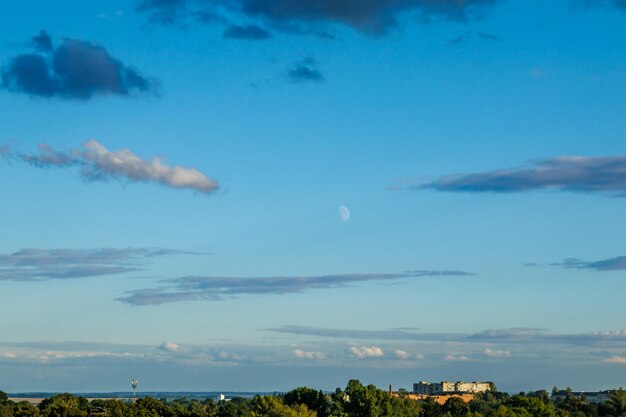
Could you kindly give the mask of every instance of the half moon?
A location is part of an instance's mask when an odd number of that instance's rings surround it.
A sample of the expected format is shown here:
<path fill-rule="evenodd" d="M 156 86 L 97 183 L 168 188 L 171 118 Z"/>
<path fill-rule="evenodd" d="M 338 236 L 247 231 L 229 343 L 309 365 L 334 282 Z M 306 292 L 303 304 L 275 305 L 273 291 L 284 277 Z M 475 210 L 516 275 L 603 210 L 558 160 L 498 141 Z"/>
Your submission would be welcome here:
<path fill-rule="evenodd" d="M 343 222 L 347 222 L 350 218 L 350 213 L 349 209 L 345 206 L 341 205 L 343 206 L 339 206 L 339 210 L 340 220 Z"/>

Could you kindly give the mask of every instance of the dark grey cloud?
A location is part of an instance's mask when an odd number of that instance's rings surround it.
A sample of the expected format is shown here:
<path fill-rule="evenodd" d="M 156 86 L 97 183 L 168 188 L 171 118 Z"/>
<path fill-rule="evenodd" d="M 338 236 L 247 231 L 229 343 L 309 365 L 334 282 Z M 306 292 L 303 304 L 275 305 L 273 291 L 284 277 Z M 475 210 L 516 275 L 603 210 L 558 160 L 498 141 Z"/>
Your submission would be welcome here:
<path fill-rule="evenodd" d="M 194 254 L 190 252 L 161 248 L 126 248 L 122 249 L 110 248 L 82 249 L 30 249 L 26 248 L 10 254 L 0 254 L 0 281 L 35 281 L 57 279 L 75 279 L 119 274 L 143 270 L 148 259 L 169 255 Z"/>
<path fill-rule="evenodd" d="M 7 145 L 0 149 L 0 154 L 8 159 L 19 160 L 40 168 L 63 168 L 79 166 L 81 177 L 87 181 L 103 181 L 114 179 L 132 182 L 151 182 L 176 189 L 189 189 L 203 193 L 210 193 L 216 191 L 219 187 L 218 182 L 210 178 L 195 168 L 167 165 L 161 158 L 142 159 L 129 150 L 110 151 L 95 140 L 90 140 L 83 143 L 81 149 L 75 149 L 68 151 L 59 151 L 46 144 L 38 144 L 39 153 L 32 153 L 12 152 Z"/>
<path fill-rule="evenodd" d="M 235 0 L 228 2 L 217 0 L 144 0 L 138 5 L 138 10 L 149 13 L 152 21 L 168 23 L 204 15 L 234 15 L 252 22 L 263 22 L 278 28 L 284 28 L 288 31 L 302 32 L 306 28 L 335 24 L 347 26 L 364 33 L 379 35 L 385 34 L 390 28 L 397 26 L 399 16 L 406 13 L 413 13 L 426 20 L 436 17 L 453 20 L 462 21 L 472 17 L 479 17 L 484 14 L 485 9 L 495 4 L 498 0 Z"/>
<path fill-rule="evenodd" d="M 460 271 L 448 271 L 450 272 L 420 270 L 394 274 L 347 274 L 311 276 L 258 277 L 254 278 L 195 276 L 190 276 L 159 281 L 163 285 L 156 288 L 141 289 L 130 291 L 124 296 L 116 300 L 133 305 L 153 305 L 173 302 L 202 300 L 209 301 L 216 301 L 238 296 L 252 294 L 277 294 L 300 293 L 308 290 L 319 289 L 339 288 L 361 283 L 375 281 L 396 281 L 409 278 L 451 276 L 465 276 L 471 274 Z"/>
<path fill-rule="evenodd" d="M 552 266 L 561 266 L 566 268 L 599 271 L 617 271 L 626 270 L 626 255 L 617 257 L 594 261 L 586 261 L 576 258 L 568 258 L 559 263 L 552 264 Z"/>
<path fill-rule="evenodd" d="M 157 83 L 142 76 L 137 70 L 124 64 L 116 58 L 112 57 L 104 47 L 85 41 L 73 39 L 63 39 L 60 45 L 55 48 L 49 35 L 43 31 L 32 39 L 36 52 L 22 54 L 13 58 L 8 65 L 2 69 L 2 86 L 5 90 L 39 97 L 86 100 L 96 95 L 104 95 L 109 94 L 127 96 L 133 93 L 142 93 L 155 92 L 159 89 Z"/>
<path fill-rule="evenodd" d="M 307 58 L 293 64 L 289 69 L 288 67 L 286 74 L 287 78 L 294 82 L 298 83 L 303 82 L 324 82 L 324 77 L 321 72 L 317 68 L 316 61 L 312 58 Z"/>
<path fill-rule="evenodd" d="M 269 39 L 271 36 L 270 32 L 260 26 L 254 25 L 238 26 L 240 25 L 232 25 L 227 27 L 223 33 L 223 37 L 231 39 L 244 40 L 253 40 L 255 41 Z"/>
<path fill-rule="evenodd" d="M 47 32 L 42 30 L 40 33 L 32 38 L 32 42 L 34 46 L 37 50 L 45 52 L 49 52 L 53 50 L 53 46 L 51 37 L 47 33 Z"/>
<path fill-rule="evenodd" d="M 577 157 L 563 156 L 533 161 L 528 168 L 504 169 L 479 173 L 463 174 L 447 176 L 416 186 L 409 186 L 410 189 L 431 189 L 439 191 L 464 192 L 483 192 L 506 193 L 548 189 L 564 191 L 612 195 L 622 197 L 626 196 L 626 156 L 590 157 Z"/>

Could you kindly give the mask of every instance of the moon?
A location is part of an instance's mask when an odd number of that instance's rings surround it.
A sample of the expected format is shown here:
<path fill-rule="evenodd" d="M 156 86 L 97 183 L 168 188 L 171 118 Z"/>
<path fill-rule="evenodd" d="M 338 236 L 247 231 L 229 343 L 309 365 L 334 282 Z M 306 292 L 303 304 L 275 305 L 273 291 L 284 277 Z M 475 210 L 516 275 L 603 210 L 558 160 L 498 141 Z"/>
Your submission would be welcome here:
<path fill-rule="evenodd" d="M 347 222 L 350 218 L 350 213 L 349 209 L 345 206 L 341 205 L 340 207 L 339 205 L 339 212 L 340 220 L 343 222 Z"/>

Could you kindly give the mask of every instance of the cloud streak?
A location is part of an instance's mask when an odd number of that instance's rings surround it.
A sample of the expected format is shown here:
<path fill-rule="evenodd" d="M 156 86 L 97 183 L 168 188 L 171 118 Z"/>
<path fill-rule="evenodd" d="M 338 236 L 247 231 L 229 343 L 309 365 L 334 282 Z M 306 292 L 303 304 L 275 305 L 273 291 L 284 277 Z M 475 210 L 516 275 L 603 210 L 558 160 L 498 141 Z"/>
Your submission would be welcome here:
<path fill-rule="evenodd" d="M 136 306 L 161 304 L 184 301 L 217 301 L 244 295 L 280 294 L 299 293 L 309 290 L 339 288 L 366 282 L 379 282 L 396 281 L 404 279 L 426 277 L 436 277 L 444 275 L 457 276 L 468 276 L 473 274 L 461 271 L 450 271 L 446 274 L 442 274 L 443 271 L 435 271 L 420 270 L 394 274 L 346 274 L 311 276 L 256 277 L 250 278 L 230 277 L 190 276 L 159 281 L 163 285 L 156 288 L 141 289 L 130 291 L 124 296 L 116 299 L 121 302 Z"/>
<path fill-rule="evenodd" d="M 209 178 L 197 169 L 178 166 L 170 166 L 161 158 L 153 157 L 147 160 L 140 157 L 128 149 L 123 149 L 116 151 L 111 151 L 95 140 L 90 140 L 83 143 L 81 148 L 65 152 L 56 150 L 47 144 L 38 144 L 39 153 L 30 154 L 11 151 L 7 146 L 4 155 L 10 159 L 17 159 L 39 168 L 66 168 L 80 166 L 80 176 L 87 181 L 107 181 L 112 179 L 131 182 L 156 183 L 174 189 L 189 189 L 206 194 L 216 191 L 219 187 L 219 183 L 215 180 Z"/>
<path fill-rule="evenodd" d="M 619 256 L 617 257 L 594 261 L 586 261 L 576 258 L 568 258 L 559 263 L 550 264 L 552 266 L 560 266 L 565 268 L 574 269 L 589 270 L 601 272 L 626 270 L 626 256 Z"/>
<path fill-rule="evenodd" d="M 539 345 L 544 344 L 583 347 L 610 346 L 621 347 L 626 341 L 626 329 L 613 330 L 585 333 L 558 334 L 550 332 L 544 329 L 530 328 L 522 328 L 489 329 L 474 333 L 428 333 L 415 330 L 393 329 L 373 330 L 324 328 L 308 326 L 282 326 L 264 329 L 268 331 L 299 336 L 313 336 L 331 339 L 344 339 L 366 341 L 370 340 L 383 341 L 428 342 L 439 344 L 448 342 L 453 343 L 465 343 L 481 346 L 482 353 L 492 357 L 499 354 L 504 355 L 511 352 L 494 346 L 505 344 L 518 345 Z M 484 351 L 487 347 L 490 351 Z"/>
<path fill-rule="evenodd" d="M 261 27 L 256 25 L 248 25 L 244 26 L 234 25 L 230 25 L 223 33 L 223 37 L 226 38 L 240 40 L 245 40 L 258 41 L 267 39 L 271 38 L 271 34 L 268 31 Z"/>
<path fill-rule="evenodd" d="M 626 156 L 589 157 L 569 156 L 561 156 L 531 162 L 529 167 L 514 169 L 503 169 L 478 173 L 464 174 L 445 176 L 418 186 L 409 186 L 410 189 L 429 189 L 440 191 L 480 193 L 480 192 L 507 193 L 521 192 L 537 190 L 554 190 L 585 193 L 610 195 L 622 197 L 626 197 Z"/>
<path fill-rule="evenodd" d="M 110 275 L 115 275 L 142 270 L 149 259 L 169 255 L 192 254 L 191 252 L 160 248 L 127 248 L 123 249 L 109 248 L 97 248 L 95 249 L 22 249 L 16 252 L 7 254 L 0 254 L 0 281 L 31 281 L 77 279 Z"/>
<path fill-rule="evenodd" d="M 59 46 L 55 47 L 50 36 L 44 31 L 31 39 L 35 52 L 22 54 L 14 57 L 6 67 L 2 69 L 1 79 L 3 88 L 8 91 L 33 96 L 48 98 L 87 100 L 97 95 L 110 95 L 127 96 L 134 93 L 154 93 L 158 91 L 158 83 L 143 76 L 135 69 L 126 65 L 112 55 L 103 47 L 86 41 L 66 38 L 62 40 Z"/>
<path fill-rule="evenodd" d="M 479 17 L 484 14 L 485 9 L 494 5 L 497 0 L 398 0 L 236 0 L 229 2 L 221 2 L 214 0 L 143 0 L 138 7 L 139 11 L 149 13 L 153 22 L 172 23 L 194 18 L 198 20 L 211 22 L 225 20 L 224 16 L 234 16 L 252 22 L 262 22 L 284 31 L 300 33 L 304 31 L 315 33 L 315 28 L 320 26 L 337 25 L 346 26 L 368 35 L 380 36 L 397 26 L 399 16 L 410 13 L 417 14 L 425 20 L 437 17 L 450 20 L 463 21 L 471 17 Z"/>

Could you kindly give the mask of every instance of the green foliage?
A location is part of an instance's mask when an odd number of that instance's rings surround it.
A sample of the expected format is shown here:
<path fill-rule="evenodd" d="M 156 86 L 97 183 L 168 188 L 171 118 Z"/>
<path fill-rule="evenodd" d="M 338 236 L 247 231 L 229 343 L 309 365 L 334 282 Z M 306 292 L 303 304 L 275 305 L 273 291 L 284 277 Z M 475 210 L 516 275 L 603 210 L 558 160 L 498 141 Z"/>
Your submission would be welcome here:
<path fill-rule="evenodd" d="M 63 393 L 43 400 L 39 405 L 39 409 L 42 415 L 49 417 L 86 417 L 90 407 L 88 400 L 82 397 L 78 397 L 67 393 Z"/>
<path fill-rule="evenodd" d="M 613 416 L 618 417 L 622 417 L 626 416 L 626 391 L 620 387 L 618 390 L 612 392 L 609 396 L 607 403 L 608 406 L 612 411 Z"/>
<path fill-rule="evenodd" d="M 310 410 L 316 411 L 317 417 L 328 417 L 331 411 L 331 400 L 330 396 L 326 396 L 322 391 L 317 391 L 307 387 L 300 387 L 284 394 L 283 399 L 284 403 L 289 406 L 292 407 L 296 405 L 305 405 Z"/>
<path fill-rule="evenodd" d="M 343 402 L 345 412 L 351 417 L 415 417 L 420 415 L 420 404 L 416 401 L 405 398 L 399 398 L 390 396 L 388 392 L 377 388 L 373 385 L 363 386 L 360 381 L 356 380 L 349 381 L 345 391 L 347 398 Z"/>

